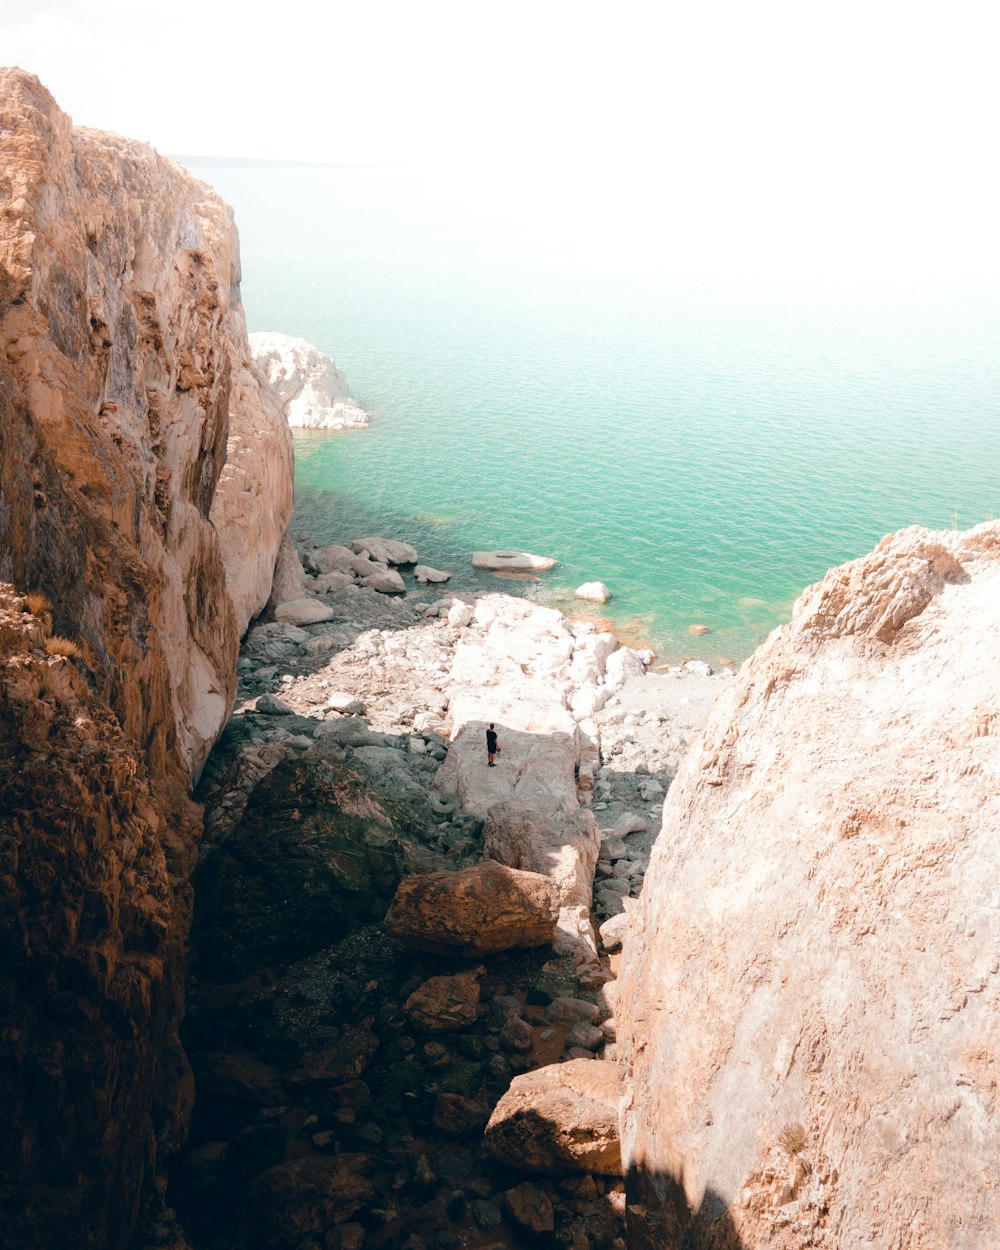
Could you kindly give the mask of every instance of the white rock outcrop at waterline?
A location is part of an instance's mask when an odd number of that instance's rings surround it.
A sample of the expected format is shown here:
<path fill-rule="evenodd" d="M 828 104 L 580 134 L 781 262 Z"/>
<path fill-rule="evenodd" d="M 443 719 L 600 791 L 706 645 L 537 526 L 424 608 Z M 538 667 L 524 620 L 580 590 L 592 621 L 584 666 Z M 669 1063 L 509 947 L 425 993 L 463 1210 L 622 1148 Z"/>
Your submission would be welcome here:
<path fill-rule="evenodd" d="M 1000 855 L 1000 523 L 961 533 L 909 529 L 882 541 L 872 554 L 835 570 L 801 597 L 792 622 L 771 636 L 721 696 L 674 782 L 638 908 L 629 916 L 616 1022 L 633 1078 L 622 1129 L 631 1200 L 647 1221 L 636 1250 L 683 1242 L 693 1247 L 738 1244 L 746 1250 L 917 1246 L 938 1249 L 992 1245 L 1000 1227 L 1000 1190 L 992 1182 L 1000 1152 L 1000 915 L 997 905 Z"/>
<path fill-rule="evenodd" d="M 350 396 L 344 375 L 331 358 L 305 340 L 274 332 L 258 332 L 249 336 L 255 362 L 285 405 L 288 425 L 293 428 L 337 430 L 363 427 L 368 424 L 368 415 Z"/>

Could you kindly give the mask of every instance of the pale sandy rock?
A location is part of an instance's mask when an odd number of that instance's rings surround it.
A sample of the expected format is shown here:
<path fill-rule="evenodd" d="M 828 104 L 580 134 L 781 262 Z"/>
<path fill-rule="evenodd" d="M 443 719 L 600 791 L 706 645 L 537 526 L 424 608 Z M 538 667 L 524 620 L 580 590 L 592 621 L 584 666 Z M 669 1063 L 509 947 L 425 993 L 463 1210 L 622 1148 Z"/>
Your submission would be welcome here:
<path fill-rule="evenodd" d="M 473 553 L 472 564 L 474 568 L 497 571 L 543 571 L 551 568 L 558 564 L 558 560 L 518 551 L 478 551 Z"/>
<path fill-rule="evenodd" d="M 411 545 L 400 540 L 381 537 L 358 538 L 350 545 L 356 554 L 367 554 L 371 560 L 389 565 L 404 565 L 415 564 L 418 557 L 416 549 Z"/>
<path fill-rule="evenodd" d="M 618 1105 L 621 1095 L 620 1075 L 613 1064 L 587 1059 L 551 1065 L 515 1077 L 490 1118 L 484 1134 L 485 1145 L 499 1162 L 520 1170 L 549 1176 L 580 1171 L 620 1177 L 622 1168 L 618 1128 Z"/>
<path fill-rule="evenodd" d="M 385 926 L 395 937 L 418 950 L 440 954 L 460 953 L 476 957 L 507 949 L 545 945 L 553 941 L 558 915 L 558 892 L 555 884 L 539 874 L 520 872 L 489 862 L 452 872 L 436 872 L 402 879 L 385 920 Z"/>
<path fill-rule="evenodd" d="M 623 1127 L 625 1162 L 636 1165 L 629 1199 L 647 1214 L 649 1244 L 715 1245 L 723 1232 L 748 1250 L 859 1246 L 951 1248 L 992 1244 L 1000 1223 L 1000 1190 L 984 1184 L 1000 1156 L 997 1019 L 1000 1008 L 1000 932 L 995 896 L 1000 862 L 1000 524 L 991 523 L 966 533 L 905 530 L 803 594 L 791 623 L 774 634 L 724 690 L 672 787 L 639 907 L 630 920 L 617 1014 L 621 1046 L 633 1075 Z"/>
<path fill-rule="evenodd" d="M 601 840 L 596 820 L 590 810 L 580 809 L 570 812 L 543 813 L 530 804 L 513 801 L 494 805 L 487 814 L 483 835 L 483 857 L 518 869 L 544 874 L 557 884 L 561 906 L 589 906 L 593 877 Z"/>
<path fill-rule="evenodd" d="M 265 606 L 271 596 L 275 563 L 293 511 L 293 453 L 290 433 L 280 402 L 250 360 L 242 307 L 230 307 L 226 332 L 233 369 L 226 456 L 210 512 L 225 569 L 227 589 L 236 610 L 238 631 L 242 635 L 250 622 Z"/>
<path fill-rule="evenodd" d="M 303 598 L 286 602 L 279 603 L 274 610 L 274 616 L 277 621 L 284 622 L 299 626 L 309 624 L 321 623 L 335 618 L 335 613 L 329 606 L 316 599 Z"/>
<path fill-rule="evenodd" d="M 612 596 L 611 592 L 603 582 L 593 581 L 582 584 L 574 592 L 576 598 L 583 600 L 602 604 L 608 602 Z"/>
<path fill-rule="evenodd" d="M 444 583 L 450 580 L 453 575 L 449 572 L 445 572 L 426 565 L 418 564 L 414 570 L 414 576 L 416 581 L 421 584 L 430 583 Z"/>
<path fill-rule="evenodd" d="M 256 364 L 278 396 L 286 409 L 288 427 L 334 430 L 363 427 L 368 424 L 368 415 L 350 396 L 344 375 L 331 358 L 305 340 L 274 332 L 259 332 L 249 337 Z"/>
<path fill-rule="evenodd" d="M 272 608 L 282 603 L 305 599 L 305 575 L 298 551 L 287 534 L 282 539 L 274 566 L 269 602 Z"/>

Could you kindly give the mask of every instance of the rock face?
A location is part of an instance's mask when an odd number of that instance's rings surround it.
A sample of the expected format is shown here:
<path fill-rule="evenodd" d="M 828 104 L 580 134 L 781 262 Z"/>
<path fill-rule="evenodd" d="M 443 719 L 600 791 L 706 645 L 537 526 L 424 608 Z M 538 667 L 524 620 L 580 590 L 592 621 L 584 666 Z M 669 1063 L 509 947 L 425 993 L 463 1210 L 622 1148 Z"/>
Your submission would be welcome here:
<path fill-rule="evenodd" d="M 996 905 L 1000 842 L 1000 525 L 990 523 L 964 534 L 905 530 L 803 594 L 791 623 L 770 637 L 722 696 L 673 785 L 637 915 L 632 914 L 619 1000 L 618 1030 L 631 1066 L 631 1096 L 622 1122 L 635 1246 L 756 1247 L 954 1247 L 993 1244 L 1000 1221 L 1000 1196 L 989 1182 L 1000 1153 L 996 1016 L 1000 1006 L 1000 927 Z"/>
<path fill-rule="evenodd" d="M 272 473 L 264 518 L 245 445 L 236 449 L 226 478 L 227 436 L 255 438 L 275 414 L 250 366 L 238 293 L 239 267 L 231 212 L 214 193 L 142 144 L 74 127 L 37 80 L 18 70 L 0 73 L 0 157 L 4 210 L 0 218 L 0 578 L 9 583 L 3 672 L 0 908 L 5 1019 L 17 1025 L 0 1031 L 5 1128 L 0 1139 L 0 1204 L 17 1197 L 17 1217 L 5 1218 L 5 1245 L 62 1245 L 70 1228 L 78 1245 L 117 1248 L 129 1241 L 163 1149 L 177 1147 L 189 1099 L 189 1076 L 177 1041 L 190 874 L 201 822 L 187 794 L 233 704 L 239 621 L 226 585 L 242 587 L 240 617 L 264 605 L 273 557 L 291 505 L 290 457 Z M 230 520 L 254 534 L 253 573 L 223 567 Z M 58 658 L 52 629 L 79 649 L 81 660 Z M 36 599 L 34 623 L 20 609 L 28 590 L 44 593 L 53 608 Z M 116 1176 L 115 1202 L 106 1201 L 107 1175 Z M 70 671 L 79 663 L 90 685 Z"/>
<path fill-rule="evenodd" d="M 334 430 L 363 427 L 368 424 L 368 415 L 350 396 L 344 375 L 331 358 L 305 340 L 278 333 L 253 333 L 250 339 L 256 363 L 285 406 L 288 427 Z"/>

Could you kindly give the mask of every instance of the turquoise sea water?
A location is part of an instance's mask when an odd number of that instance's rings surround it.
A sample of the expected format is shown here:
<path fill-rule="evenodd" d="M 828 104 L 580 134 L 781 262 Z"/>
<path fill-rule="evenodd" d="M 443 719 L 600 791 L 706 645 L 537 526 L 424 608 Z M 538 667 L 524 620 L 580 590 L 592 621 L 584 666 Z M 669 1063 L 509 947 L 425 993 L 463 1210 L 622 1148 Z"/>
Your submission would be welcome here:
<path fill-rule="evenodd" d="M 609 276 L 603 264 L 528 261 L 475 225 L 446 231 L 407 199 L 402 183 L 360 170 L 198 167 L 194 171 L 234 204 L 241 235 L 244 299 L 250 330 L 276 330 L 306 338 L 338 360 L 357 400 L 374 414 L 369 430 L 344 434 L 308 434 L 297 437 L 297 532 L 324 543 L 376 532 L 411 540 L 425 562 L 457 572 L 455 583 L 524 591 L 565 608 L 581 607 L 571 591 L 584 580 L 603 579 L 615 594 L 604 612 L 629 639 L 652 641 L 663 657 L 743 658 L 789 613 L 795 596 L 829 567 L 867 551 L 883 534 L 910 524 L 962 528 L 1000 513 L 1000 295 L 994 291 L 942 287 L 890 292 L 680 283 L 644 274 Z M 558 558 L 560 565 L 536 584 L 503 582 L 470 571 L 472 549 L 520 548 Z M 706 624 L 712 633 L 692 638 L 691 624 Z"/>

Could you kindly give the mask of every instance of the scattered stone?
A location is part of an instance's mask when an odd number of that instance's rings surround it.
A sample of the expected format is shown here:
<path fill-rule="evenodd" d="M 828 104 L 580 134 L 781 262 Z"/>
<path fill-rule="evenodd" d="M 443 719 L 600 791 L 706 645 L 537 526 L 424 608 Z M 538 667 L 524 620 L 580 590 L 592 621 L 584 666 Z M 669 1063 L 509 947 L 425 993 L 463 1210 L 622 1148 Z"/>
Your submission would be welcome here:
<path fill-rule="evenodd" d="M 648 822 L 641 817 L 631 812 L 626 812 L 613 824 L 611 832 L 619 839 L 636 832 L 647 832 L 649 828 Z"/>
<path fill-rule="evenodd" d="M 504 1025 L 499 1036 L 501 1045 L 507 1052 L 527 1054 L 531 1051 L 533 1042 L 533 1032 L 531 1026 L 524 1020 L 518 1017 L 511 1017 Z"/>
<path fill-rule="evenodd" d="M 691 624 L 689 627 L 689 633 L 694 636 L 703 636 L 711 632 L 710 627 L 703 624 Z"/>
<path fill-rule="evenodd" d="M 565 1045 L 567 1049 L 580 1048 L 589 1052 L 594 1051 L 605 1042 L 605 1036 L 602 1029 L 594 1025 L 582 1022 L 573 1027 L 566 1036 Z"/>
<path fill-rule="evenodd" d="M 551 1199 L 546 1191 L 532 1182 L 525 1182 L 506 1191 L 503 1195 L 503 1205 L 514 1224 L 523 1231 L 534 1237 L 553 1232 L 555 1226 L 553 1205 Z"/>
<path fill-rule="evenodd" d="M 489 1119 L 491 1111 L 490 1106 L 481 1099 L 470 1099 L 455 1093 L 445 1091 L 437 1095 L 432 1116 L 435 1127 L 447 1136 L 456 1139 L 479 1134 Z"/>
<path fill-rule="evenodd" d="M 441 1032 L 468 1027 L 475 1023 L 481 1013 L 479 976 L 486 970 L 480 968 L 474 972 L 432 977 L 421 985 L 406 1001 L 403 1008 L 405 1014 L 416 1027 L 429 1032 Z"/>
<path fill-rule="evenodd" d="M 265 694 L 256 699 L 255 710 L 259 713 L 267 715 L 289 715 L 293 714 L 290 706 L 272 694 Z"/>
<path fill-rule="evenodd" d="M 599 931 L 602 942 L 607 951 L 612 952 L 621 947 L 628 925 L 627 914 L 623 911 L 611 917 L 599 926 Z"/>
<path fill-rule="evenodd" d="M 627 848 L 621 837 L 617 836 L 613 836 L 604 841 L 600 849 L 600 860 L 617 860 L 627 857 Z"/>
<path fill-rule="evenodd" d="M 688 672 L 698 676 L 707 677 L 711 676 L 713 670 L 709 664 L 700 660 L 689 660 L 684 665 L 684 669 Z"/>
<path fill-rule="evenodd" d="M 553 1024 L 574 1026 L 579 1023 L 593 1023 L 600 1014 L 600 1008 L 594 1003 L 587 1000 L 565 997 L 560 997 L 553 1000 L 547 1008 L 545 1014 L 548 1021 Z"/>
<path fill-rule="evenodd" d="M 341 691 L 334 691 L 329 694 L 325 702 L 325 707 L 329 709 L 345 715 L 363 715 L 366 710 L 366 705 L 349 692 Z"/>

